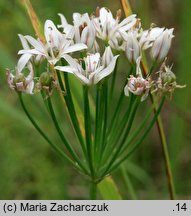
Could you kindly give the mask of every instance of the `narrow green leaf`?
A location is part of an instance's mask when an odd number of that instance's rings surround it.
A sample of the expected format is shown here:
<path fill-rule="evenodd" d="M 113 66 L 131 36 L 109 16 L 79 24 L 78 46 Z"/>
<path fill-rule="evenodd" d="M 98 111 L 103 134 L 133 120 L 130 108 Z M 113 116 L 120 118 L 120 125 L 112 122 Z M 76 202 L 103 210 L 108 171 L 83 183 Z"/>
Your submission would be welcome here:
<path fill-rule="evenodd" d="M 101 195 L 104 200 L 122 200 L 122 198 L 115 183 L 112 178 L 113 177 L 106 177 L 105 179 L 101 181 L 98 185 L 98 189 Z"/>

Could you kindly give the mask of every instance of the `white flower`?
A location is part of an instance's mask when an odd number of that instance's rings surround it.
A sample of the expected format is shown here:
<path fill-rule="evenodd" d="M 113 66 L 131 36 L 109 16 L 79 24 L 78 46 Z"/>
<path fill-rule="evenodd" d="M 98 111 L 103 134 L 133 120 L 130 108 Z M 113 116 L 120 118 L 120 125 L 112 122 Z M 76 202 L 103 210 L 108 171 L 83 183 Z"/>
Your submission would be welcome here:
<path fill-rule="evenodd" d="M 96 34 L 96 32 L 92 22 L 90 19 L 89 15 L 87 13 L 83 14 L 77 13 L 73 13 L 73 20 L 74 26 L 71 25 L 67 23 L 66 18 L 65 19 L 64 15 L 60 14 L 59 15 L 61 18 L 61 25 L 57 26 L 60 28 L 63 28 L 64 33 L 69 37 L 72 39 L 74 39 L 76 43 L 83 43 L 87 45 L 88 49 L 92 51 L 93 48 L 93 50 L 97 49 L 98 44 L 97 43 L 95 40 Z"/>
<path fill-rule="evenodd" d="M 163 33 L 164 29 L 164 28 L 163 28 L 156 27 L 152 28 L 148 30 L 142 31 L 139 36 L 139 42 L 142 49 L 145 50 L 149 48 L 153 45 L 153 43 L 156 39 L 157 38 Z"/>
<path fill-rule="evenodd" d="M 135 63 L 140 55 L 141 51 L 140 53 L 140 46 L 138 41 L 136 37 L 133 33 L 134 32 L 129 32 L 126 36 L 125 38 L 126 42 L 125 47 L 125 53 L 127 58 L 131 63 Z"/>
<path fill-rule="evenodd" d="M 25 76 L 22 72 L 17 70 L 17 67 L 16 70 L 16 75 L 13 75 L 8 69 L 6 74 L 7 76 L 7 80 L 9 87 L 13 90 L 15 90 L 19 92 L 25 92 L 23 93 L 33 94 L 34 82 L 33 80 L 34 76 L 33 68 L 31 63 L 28 63 L 27 67 L 29 71 L 29 73 L 25 78 Z"/>
<path fill-rule="evenodd" d="M 124 89 L 124 92 L 126 96 L 129 96 L 129 92 L 133 93 L 134 95 L 141 96 L 141 101 L 143 101 L 147 98 L 151 85 L 150 86 L 150 81 L 148 79 L 144 79 L 142 75 L 140 67 L 140 62 L 141 58 L 140 56 L 137 60 L 136 65 L 137 63 L 136 76 L 135 78 L 133 75 L 130 75 L 130 78 L 128 78 L 128 82 Z"/>
<path fill-rule="evenodd" d="M 23 54 L 27 53 L 46 57 L 50 64 L 56 64 L 56 62 L 60 60 L 60 58 L 64 57 L 66 53 L 71 53 L 77 51 L 86 49 L 87 47 L 86 45 L 81 43 L 77 44 L 71 45 L 72 41 L 67 39 L 66 39 L 65 35 L 59 32 L 53 22 L 49 20 L 46 20 L 44 28 L 44 32 L 47 44 L 46 42 L 45 46 L 40 40 L 37 40 L 30 36 L 25 36 L 25 37 L 28 41 L 34 48 L 35 49 L 23 50 L 19 51 L 19 54 Z"/>
<path fill-rule="evenodd" d="M 93 19 L 93 23 L 95 27 L 97 35 L 97 37 L 103 40 L 108 42 L 110 46 L 114 47 L 112 48 L 117 48 L 123 40 L 120 34 L 123 33 L 124 33 L 133 27 L 136 23 L 136 15 L 132 15 L 126 18 L 121 22 L 119 24 L 119 16 L 116 17 L 116 19 L 114 19 L 112 14 L 111 11 L 103 7 L 98 12 L 98 17 L 94 17 Z"/>
<path fill-rule="evenodd" d="M 87 13 L 83 14 L 78 13 L 74 13 L 73 16 L 73 20 L 75 32 L 75 41 L 78 43 L 82 43 L 86 44 L 89 49 L 90 50 L 91 50 L 95 42 L 95 40 L 96 34 L 95 29 L 91 20 L 90 19 L 88 14 Z"/>
<path fill-rule="evenodd" d="M 151 57 L 155 60 L 162 61 L 167 55 L 169 51 L 171 44 L 172 38 L 174 37 L 173 32 L 174 29 L 166 29 L 166 31 L 165 29 L 161 35 L 157 37 L 152 46 L 151 51 Z"/>
<path fill-rule="evenodd" d="M 114 56 L 111 60 L 108 66 L 105 66 L 99 53 L 95 53 L 97 54 L 89 54 L 85 59 L 84 57 L 83 62 L 78 63 L 77 61 L 68 55 L 65 58 L 65 59 L 69 64 L 69 66 L 56 66 L 55 69 L 66 72 L 68 72 L 73 74 L 80 79 L 83 84 L 88 85 L 96 84 L 101 80 L 112 73 L 115 67 L 116 61 L 118 57 L 119 56 Z"/>

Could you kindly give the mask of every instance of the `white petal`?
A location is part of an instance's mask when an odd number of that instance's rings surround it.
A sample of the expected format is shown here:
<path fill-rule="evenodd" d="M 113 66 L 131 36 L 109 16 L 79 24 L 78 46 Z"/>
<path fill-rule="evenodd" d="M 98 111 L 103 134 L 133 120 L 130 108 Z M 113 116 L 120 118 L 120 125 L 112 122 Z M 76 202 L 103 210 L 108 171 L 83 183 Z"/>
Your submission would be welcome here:
<path fill-rule="evenodd" d="M 47 43 L 52 47 L 59 47 L 60 42 L 61 43 L 63 36 L 58 30 L 54 24 L 51 20 L 46 20 L 44 27 L 44 32 L 46 39 Z"/>
<path fill-rule="evenodd" d="M 60 16 L 61 21 L 61 25 L 58 25 L 58 28 L 65 28 L 68 24 L 68 23 L 64 15 L 60 13 L 57 14 Z"/>
<path fill-rule="evenodd" d="M 61 71 L 70 73 L 74 74 L 72 73 L 77 72 L 77 69 L 69 66 L 58 66 L 54 67 L 55 69 Z"/>
<path fill-rule="evenodd" d="M 71 67 L 76 68 L 77 68 L 78 64 L 79 65 L 76 61 L 75 59 L 70 56 L 66 54 L 61 56 L 63 57 L 61 58 L 64 58 L 68 63 Z"/>
<path fill-rule="evenodd" d="M 23 54 L 18 61 L 17 68 L 18 72 L 21 72 L 26 65 L 30 59 L 32 55 L 27 53 L 28 54 Z"/>
<path fill-rule="evenodd" d="M 77 51 L 83 50 L 88 48 L 87 47 L 85 44 L 79 43 L 77 44 L 72 45 L 65 50 L 64 51 L 63 53 L 65 54 L 70 53 Z"/>
<path fill-rule="evenodd" d="M 23 35 L 19 34 L 18 35 L 19 37 L 23 47 L 23 49 L 30 49 L 29 45 L 28 45 L 27 41 Z"/>
<path fill-rule="evenodd" d="M 129 96 L 129 92 L 128 85 L 126 85 L 124 89 L 124 92 L 125 96 Z"/>
<path fill-rule="evenodd" d="M 32 50 L 20 50 L 18 53 L 19 55 L 22 54 L 20 55 L 25 54 L 30 54 L 37 55 L 41 55 L 45 56 L 45 53 L 43 53 L 35 49 L 30 49 Z"/>
<path fill-rule="evenodd" d="M 94 82 L 96 85 L 99 81 L 112 73 L 115 67 L 117 58 L 120 56 L 118 55 L 114 57 L 111 62 L 108 66 L 109 67 L 107 67 L 103 70 L 95 75 L 95 79 Z"/>
<path fill-rule="evenodd" d="M 33 94 L 34 85 L 34 81 L 31 81 L 27 86 L 25 92 L 29 94 Z"/>
<path fill-rule="evenodd" d="M 131 28 L 136 24 L 137 20 L 135 17 L 136 17 L 136 15 L 132 15 L 126 18 L 118 25 L 121 31 L 126 31 L 130 29 Z"/>
<path fill-rule="evenodd" d="M 30 36 L 25 36 L 25 37 L 32 46 L 37 50 L 42 53 L 44 52 L 44 44 L 43 46 L 42 42 L 39 41 Z"/>

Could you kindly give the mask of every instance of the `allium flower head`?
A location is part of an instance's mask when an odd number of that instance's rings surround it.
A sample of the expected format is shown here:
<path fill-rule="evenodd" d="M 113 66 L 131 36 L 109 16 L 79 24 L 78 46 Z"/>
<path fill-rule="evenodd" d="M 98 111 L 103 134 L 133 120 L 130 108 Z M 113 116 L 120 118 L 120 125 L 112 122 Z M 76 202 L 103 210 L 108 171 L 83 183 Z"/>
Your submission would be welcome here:
<path fill-rule="evenodd" d="M 72 57 L 68 56 L 65 57 L 66 60 L 69 64 L 69 66 L 56 66 L 55 69 L 62 71 L 71 73 L 73 74 L 80 79 L 83 84 L 88 85 L 96 84 L 104 78 L 112 73 L 115 67 L 116 61 L 118 57 L 119 56 L 114 56 L 111 60 L 109 64 L 107 66 L 105 60 L 103 61 L 99 53 L 95 53 L 97 54 L 88 54 L 87 57 L 86 57 L 79 62 L 78 62 L 74 59 Z M 105 56 L 107 55 L 104 52 Z"/>
<path fill-rule="evenodd" d="M 24 36 L 34 49 L 25 50 L 21 50 L 20 49 L 19 54 L 24 54 L 28 53 L 30 54 L 43 56 L 48 60 L 50 64 L 56 64 L 59 60 L 65 56 L 65 54 L 66 54 L 85 49 L 88 47 L 86 45 L 81 43 L 72 45 L 72 41 L 67 39 L 65 35 L 58 31 L 56 27 L 52 21 L 50 20 L 46 20 L 44 28 L 44 32 L 46 40 L 46 44 L 44 44 L 39 40 L 37 40 L 30 36 Z"/>

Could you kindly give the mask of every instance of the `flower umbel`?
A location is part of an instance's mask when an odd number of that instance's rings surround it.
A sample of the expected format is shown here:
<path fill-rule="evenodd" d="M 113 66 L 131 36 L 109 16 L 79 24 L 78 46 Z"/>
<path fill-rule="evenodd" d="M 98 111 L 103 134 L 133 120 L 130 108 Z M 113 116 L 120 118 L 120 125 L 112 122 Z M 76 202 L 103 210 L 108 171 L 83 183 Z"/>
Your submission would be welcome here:
<path fill-rule="evenodd" d="M 16 75 L 7 70 L 7 80 L 9 87 L 17 92 L 22 106 L 26 114 L 34 126 L 56 152 L 70 163 L 81 173 L 85 174 L 95 185 L 116 168 L 136 149 L 145 138 L 154 124 L 162 108 L 165 97 L 162 98 L 151 119 L 152 106 L 142 121 L 139 128 L 131 129 L 139 107 L 149 94 L 154 93 L 158 96 L 167 95 L 171 96 L 175 89 L 185 87 L 177 85 L 176 78 L 171 67 L 166 66 L 164 61 L 161 67 L 161 62 L 168 54 L 173 36 L 173 29 L 153 27 L 145 31 L 141 25 L 141 21 L 134 14 L 121 21 L 121 11 L 118 10 L 115 19 L 110 10 L 103 7 L 97 9 L 94 15 L 73 13 L 73 25 L 69 24 L 64 15 L 60 14 L 61 23 L 58 27 L 50 20 L 46 20 L 44 27 L 44 33 L 45 39 L 41 41 L 30 36 L 19 35 L 23 48 L 19 52 L 20 57 L 16 68 Z M 32 113 L 28 111 L 21 93 L 33 94 L 41 91 L 43 101 L 64 148 L 54 143 L 32 117 Z M 64 124 L 68 119 L 72 125 L 70 137 L 65 136 L 65 127 L 60 127 L 60 121 L 56 118 L 60 116 L 65 117 L 56 113 L 53 107 L 58 104 L 64 109 L 55 109 L 61 111 L 65 110 L 68 115 L 64 120 Z M 152 57 L 147 73 L 141 60 L 143 51 L 145 57 L 151 53 Z M 128 73 L 127 81 L 123 79 L 122 73 Z M 157 79 L 153 74 L 160 68 Z M 68 139 L 75 134 L 77 139 Z M 53 90 L 58 92 L 61 94 L 52 94 Z M 60 98 L 65 103 L 58 103 Z M 124 96 L 131 95 L 130 99 Z M 56 100 L 51 99 L 56 95 Z M 79 147 L 75 146 L 78 141 Z M 119 56 L 121 60 L 117 63 Z M 67 73 L 73 74 L 70 77 Z M 122 71 L 120 66 L 124 66 Z M 147 53 L 148 48 L 151 52 Z"/>

